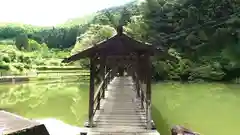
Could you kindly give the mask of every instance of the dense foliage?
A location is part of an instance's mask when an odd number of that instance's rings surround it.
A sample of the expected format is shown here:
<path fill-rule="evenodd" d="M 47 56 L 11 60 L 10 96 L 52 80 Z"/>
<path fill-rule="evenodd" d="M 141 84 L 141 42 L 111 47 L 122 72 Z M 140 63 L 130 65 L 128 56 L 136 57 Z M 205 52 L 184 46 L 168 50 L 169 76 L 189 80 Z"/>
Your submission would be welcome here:
<path fill-rule="evenodd" d="M 174 74 L 178 74 L 177 78 L 186 80 L 200 78 L 214 80 L 227 80 L 232 79 L 240 75 L 238 70 L 239 66 L 239 62 L 237 59 L 239 55 L 238 51 L 239 49 L 239 30 L 240 22 L 239 13 L 240 9 L 239 2 L 234 0 L 231 1 L 227 0 L 214 0 L 210 1 L 206 0 L 196 0 L 178 1 L 148 0 L 145 4 L 144 20 L 148 27 L 148 32 L 149 42 L 164 46 L 167 49 L 173 49 L 178 55 L 179 63 L 175 63 L 164 61 L 160 62 L 161 64 L 168 65 L 166 69 L 162 68 L 166 73 L 174 72 Z M 159 72 L 158 67 L 155 71 Z M 160 72 L 159 76 L 162 76 Z"/>
<path fill-rule="evenodd" d="M 10 45 L 0 45 L 0 75 L 19 75 L 28 73 L 30 71 L 35 71 L 37 67 L 42 66 L 61 66 L 65 64 L 61 63 L 62 58 L 63 58 L 69 55 L 69 50 L 64 50 L 64 51 L 57 49 L 48 49 L 46 45 L 41 45 L 43 46 L 36 51 L 34 51 L 34 50 L 30 52 L 26 51 L 20 51 L 16 46 Z M 40 44 L 36 43 L 36 41 L 29 40 L 29 45 L 34 44 L 38 46 L 40 46 Z"/>
<path fill-rule="evenodd" d="M 72 26 L 68 26 L 50 27 L 40 27 L 24 25 L 6 24 L 4 25 L 0 25 L 0 39 L 5 39 L 3 40 L 10 39 L 14 39 L 17 37 L 25 35 L 29 38 L 34 40 L 41 44 L 41 43 L 45 43 L 47 44 L 49 48 L 68 48 L 75 44 L 76 40 L 76 37 L 85 29 L 87 29 L 83 26 L 77 25 Z"/>
<path fill-rule="evenodd" d="M 11 40 L 14 40 L 17 47 L 23 51 L 28 51 L 45 50 L 43 48 L 54 48 L 63 49 L 67 48 L 71 49 L 71 53 L 75 53 L 80 50 L 95 44 L 98 42 L 108 38 L 115 34 L 115 30 L 118 25 L 124 25 L 124 31 L 130 36 L 138 40 L 151 43 L 156 46 L 162 46 L 171 55 L 177 58 L 179 61 L 163 60 L 157 57 L 153 58 L 154 79 L 194 80 L 199 79 L 219 81 L 234 79 L 240 77 L 239 67 L 240 63 L 238 59 L 240 52 L 239 42 L 240 34 L 240 21 L 239 17 L 240 9 L 240 2 L 236 0 L 183 0 L 147 0 L 144 2 L 134 1 L 123 6 L 106 9 L 84 17 L 71 19 L 64 24 L 54 27 L 37 27 L 26 25 L 9 24 L 0 26 L 0 38 L 4 39 L 0 44 L 12 44 Z M 46 53 L 41 53 L 45 58 Z"/>

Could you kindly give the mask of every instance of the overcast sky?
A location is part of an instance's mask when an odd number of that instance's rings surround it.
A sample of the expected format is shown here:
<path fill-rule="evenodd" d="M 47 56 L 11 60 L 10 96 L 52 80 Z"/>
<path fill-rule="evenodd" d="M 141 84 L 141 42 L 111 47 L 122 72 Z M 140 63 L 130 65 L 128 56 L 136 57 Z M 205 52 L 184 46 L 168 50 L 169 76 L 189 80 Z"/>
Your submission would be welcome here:
<path fill-rule="evenodd" d="M 36 25 L 47 26 L 62 23 L 68 19 L 71 18 L 82 16 L 96 11 L 102 9 L 114 6 L 116 6 L 124 4 L 133 0 L 1 0 L 0 5 L 1 3 L 0 12 L 0 22 L 18 22 Z"/>

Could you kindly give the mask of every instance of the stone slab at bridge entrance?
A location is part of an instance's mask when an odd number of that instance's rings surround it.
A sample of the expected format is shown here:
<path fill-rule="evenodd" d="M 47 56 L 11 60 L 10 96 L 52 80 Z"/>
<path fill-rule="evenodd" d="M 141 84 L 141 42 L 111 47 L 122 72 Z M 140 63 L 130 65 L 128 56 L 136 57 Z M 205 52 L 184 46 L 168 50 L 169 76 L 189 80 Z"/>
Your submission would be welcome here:
<path fill-rule="evenodd" d="M 89 48 L 69 57 L 64 59 L 63 62 L 67 63 L 85 58 L 90 58 L 90 77 L 89 100 L 88 121 L 86 125 L 88 128 L 88 134 L 101 134 L 105 135 L 110 134 L 122 134 L 126 135 L 131 134 L 142 134 L 147 135 L 151 134 L 154 135 L 159 133 L 155 130 L 151 114 L 151 62 L 150 57 L 156 54 L 161 54 L 162 58 L 171 57 L 161 48 L 157 48 L 152 45 L 140 42 L 124 34 L 122 26 L 119 26 L 116 35 Z M 97 89 L 95 89 L 95 80 L 97 76 L 100 76 L 102 81 Z"/>

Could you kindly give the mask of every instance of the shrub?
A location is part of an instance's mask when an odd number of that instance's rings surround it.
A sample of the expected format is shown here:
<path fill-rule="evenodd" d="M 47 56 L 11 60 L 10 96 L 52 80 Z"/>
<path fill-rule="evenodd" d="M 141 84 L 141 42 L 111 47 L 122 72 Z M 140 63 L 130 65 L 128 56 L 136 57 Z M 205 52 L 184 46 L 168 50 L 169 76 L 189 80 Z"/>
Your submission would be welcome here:
<path fill-rule="evenodd" d="M 31 64 L 24 64 L 24 68 L 27 69 L 31 69 L 32 65 L 31 67 Z"/>
<path fill-rule="evenodd" d="M 10 72 L 11 70 L 11 74 L 16 75 L 20 74 L 20 71 L 15 67 L 11 65 L 9 65 L 10 70 L 9 68 Z"/>
<path fill-rule="evenodd" d="M 44 44 L 41 44 L 42 51 L 46 52 L 47 50 L 48 52 L 48 48 L 47 44 L 43 43 Z"/>
<path fill-rule="evenodd" d="M 0 60 L 6 62 L 6 63 L 10 63 L 11 61 L 11 59 L 9 55 L 4 53 L 4 55 L 3 53 L 0 57 L 1 59 Z"/>
<path fill-rule="evenodd" d="M 50 66 L 59 66 L 61 62 L 61 61 L 55 59 L 51 59 L 47 61 L 43 64 Z"/>
<path fill-rule="evenodd" d="M 24 64 L 22 63 L 14 63 L 11 65 L 20 71 L 23 71 L 24 69 Z"/>
<path fill-rule="evenodd" d="M 204 66 L 205 65 L 198 67 L 191 70 L 190 76 L 189 80 L 191 77 L 191 79 L 196 78 L 204 79 L 215 80 L 222 80 L 223 76 L 224 78 L 225 73 L 223 71 L 219 70 L 217 72 L 214 68 L 213 69 L 211 65 L 206 65 Z"/>
<path fill-rule="evenodd" d="M 29 47 L 29 51 L 37 51 L 41 50 L 41 46 L 37 41 L 30 39 L 28 41 Z"/>
<path fill-rule="evenodd" d="M 9 70 L 10 69 L 9 64 L 4 62 L 5 61 L 0 61 L 0 69 L 7 70 Z"/>

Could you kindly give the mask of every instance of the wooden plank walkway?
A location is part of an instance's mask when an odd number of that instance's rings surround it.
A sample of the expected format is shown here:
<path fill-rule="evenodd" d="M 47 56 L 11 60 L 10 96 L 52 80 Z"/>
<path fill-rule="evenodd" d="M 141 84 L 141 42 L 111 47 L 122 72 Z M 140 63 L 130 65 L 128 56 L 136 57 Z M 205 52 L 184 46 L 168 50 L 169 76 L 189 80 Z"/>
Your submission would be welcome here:
<path fill-rule="evenodd" d="M 93 135 L 112 135 L 110 134 L 118 135 L 116 134 L 123 135 L 159 135 L 159 133 L 155 130 L 147 130 L 146 127 L 146 117 L 144 109 L 141 109 L 141 103 L 140 99 L 136 98 L 136 91 L 134 91 L 134 86 L 133 81 L 131 77 L 115 77 L 112 81 L 108 86 L 108 88 L 106 92 L 106 98 L 101 100 L 100 110 L 96 112 L 96 114 L 94 117 L 94 123 L 96 126 L 92 128 L 88 131 L 88 134 Z"/>

